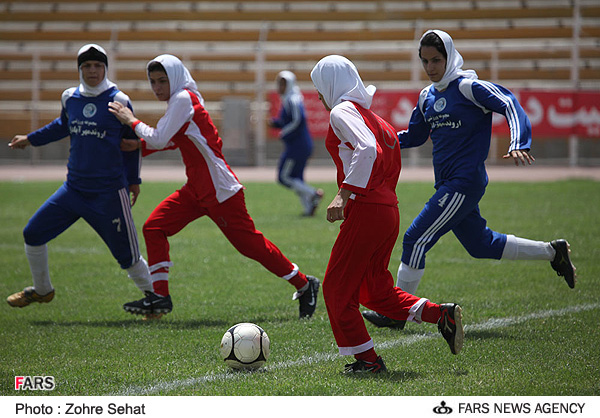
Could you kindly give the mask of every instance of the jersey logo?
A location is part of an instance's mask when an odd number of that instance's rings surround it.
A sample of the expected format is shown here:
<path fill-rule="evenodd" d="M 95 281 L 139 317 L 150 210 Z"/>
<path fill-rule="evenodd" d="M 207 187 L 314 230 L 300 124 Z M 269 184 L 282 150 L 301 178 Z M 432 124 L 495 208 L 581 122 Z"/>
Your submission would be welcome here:
<path fill-rule="evenodd" d="M 394 128 L 386 121 L 382 119 L 382 118 L 375 114 L 376 118 L 380 125 L 380 131 L 383 140 L 386 146 L 391 149 L 394 149 L 397 143 L 398 143 L 398 139 L 396 135 L 391 132 L 395 132 Z"/>
<path fill-rule="evenodd" d="M 449 196 L 449 195 L 447 192 L 443 197 L 438 200 L 438 206 L 443 208 L 444 207 L 447 200 Z"/>
<path fill-rule="evenodd" d="M 446 106 L 447 103 L 445 98 L 440 98 L 435 102 L 433 107 L 436 112 L 440 112 L 444 110 Z"/>
<path fill-rule="evenodd" d="M 83 109 L 83 114 L 86 118 L 90 118 L 94 116 L 96 114 L 97 110 L 97 109 L 96 105 L 92 103 L 87 103 Z"/>

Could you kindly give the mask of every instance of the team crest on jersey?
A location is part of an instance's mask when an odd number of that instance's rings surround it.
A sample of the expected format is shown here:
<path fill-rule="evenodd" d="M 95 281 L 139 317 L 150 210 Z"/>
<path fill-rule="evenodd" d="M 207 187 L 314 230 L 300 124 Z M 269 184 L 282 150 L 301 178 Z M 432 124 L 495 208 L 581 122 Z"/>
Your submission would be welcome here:
<path fill-rule="evenodd" d="M 447 103 L 445 98 L 440 98 L 435 102 L 433 107 L 436 112 L 440 112 L 445 109 Z"/>
<path fill-rule="evenodd" d="M 97 109 L 96 105 L 92 103 L 87 103 L 83 109 L 83 114 L 86 118 L 90 118 L 94 116 L 96 114 L 97 110 Z"/>

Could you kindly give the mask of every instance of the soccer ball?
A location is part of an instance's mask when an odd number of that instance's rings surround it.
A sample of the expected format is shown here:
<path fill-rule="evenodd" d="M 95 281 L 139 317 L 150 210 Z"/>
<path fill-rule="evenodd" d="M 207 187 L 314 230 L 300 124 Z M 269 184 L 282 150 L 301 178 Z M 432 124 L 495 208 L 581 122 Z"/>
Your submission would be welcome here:
<path fill-rule="evenodd" d="M 220 349 L 220 353 L 227 365 L 234 369 L 249 370 L 255 370 L 261 367 L 266 361 L 270 353 L 270 341 L 266 332 L 260 326 L 250 323 L 240 323 L 233 326 L 226 331 L 221 341 Z"/>

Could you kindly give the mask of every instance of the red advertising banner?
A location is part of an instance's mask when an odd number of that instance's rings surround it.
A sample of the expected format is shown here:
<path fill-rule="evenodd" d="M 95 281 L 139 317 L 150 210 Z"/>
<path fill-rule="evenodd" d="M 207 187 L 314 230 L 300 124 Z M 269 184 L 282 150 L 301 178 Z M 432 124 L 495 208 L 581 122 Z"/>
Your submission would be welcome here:
<path fill-rule="evenodd" d="M 600 92 L 584 91 L 559 91 L 513 90 L 531 121 L 534 139 L 538 137 L 552 138 L 561 137 L 565 138 L 573 134 L 583 138 L 600 138 Z M 419 91 L 378 91 L 374 100 L 372 110 L 380 116 L 388 121 L 399 130 L 405 129 L 408 125 L 412 111 L 417 102 Z M 310 132 L 316 140 L 323 139 L 327 134 L 329 115 L 319 100 L 316 91 L 312 90 L 303 92 Z M 505 118 L 500 115 L 494 115 L 493 128 L 494 134 L 505 136 L 509 134 L 509 129 Z M 275 117 L 279 110 L 280 103 L 279 96 L 273 91 L 268 97 L 271 105 L 271 117 Z M 277 130 L 270 130 L 269 135 L 271 139 L 277 139 Z"/>

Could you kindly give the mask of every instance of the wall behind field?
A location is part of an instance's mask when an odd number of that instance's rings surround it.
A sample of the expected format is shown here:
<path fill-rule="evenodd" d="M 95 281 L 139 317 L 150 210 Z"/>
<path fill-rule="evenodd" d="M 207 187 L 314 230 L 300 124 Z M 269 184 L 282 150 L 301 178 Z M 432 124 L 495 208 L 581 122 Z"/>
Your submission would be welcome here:
<path fill-rule="evenodd" d="M 318 59 L 332 53 L 345 55 L 356 64 L 365 82 L 376 85 L 381 96 L 401 91 L 418 91 L 428 83 L 415 52 L 419 38 L 426 29 L 435 28 L 449 31 L 465 60 L 465 68 L 475 69 L 480 77 L 519 91 L 600 94 L 600 6 L 596 0 L 540 0 L 372 1 L 283 1 L 279 0 L 200 2 L 67 0 L 46 2 L 22 0 L 1 2 L 0 10 L 0 139 L 9 140 L 15 134 L 26 133 L 51 121 L 60 112 L 60 92 L 79 83 L 74 56 L 83 44 L 93 42 L 102 45 L 109 53 L 109 75 L 132 99 L 136 113 L 143 120 L 156 124 L 165 106 L 153 99 L 144 70 L 147 62 L 161 53 L 171 53 L 180 57 L 191 70 L 213 119 L 223 134 L 234 122 L 230 112 L 224 112 L 226 100 L 239 100 L 248 110 L 246 132 L 243 137 L 225 138 L 226 154 L 236 165 L 269 165 L 276 161 L 282 146 L 265 125 L 273 104 L 269 99 L 275 88 L 275 74 L 284 69 L 295 71 L 301 88 L 308 95 L 314 90 L 308 74 Z M 541 164 L 600 165 L 600 134 L 582 135 L 578 132 L 561 135 L 535 134 L 535 156 Z M 68 154 L 68 139 L 34 150 L 14 151 L 0 145 L 0 165 L 15 162 L 64 162 Z M 405 151 L 404 159 L 415 165 L 430 165 L 430 148 Z M 320 135 L 316 135 L 314 164 L 329 164 Z M 489 161 L 493 164 L 504 149 L 505 139 L 500 132 L 495 138 Z M 150 163 L 178 163 L 177 152 L 166 152 L 152 157 Z M 597 122 L 599 112 L 587 106 L 583 112 Z"/>

